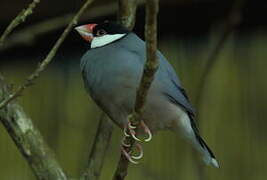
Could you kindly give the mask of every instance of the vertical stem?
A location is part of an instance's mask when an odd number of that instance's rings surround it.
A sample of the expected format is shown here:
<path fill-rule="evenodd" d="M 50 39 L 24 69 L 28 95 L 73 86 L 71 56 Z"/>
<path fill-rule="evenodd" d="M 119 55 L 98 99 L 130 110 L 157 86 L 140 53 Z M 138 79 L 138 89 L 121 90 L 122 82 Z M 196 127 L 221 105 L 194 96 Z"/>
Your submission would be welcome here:
<path fill-rule="evenodd" d="M 148 91 L 153 80 L 158 67 L 158 61 L 156 53 L 157 49 L 157 24 L 158 4 L 158 0 L 146 0 L 146 23 L 145 27 L 146 45 L 146 49 L 147 59 L 145 64 L 143 73 L 139 87 L 137 91 L 136 99 L 135 103 L 134 112 L 129 116 L 129 120 L 131 124 L 137 127 L 139 126 L 140 120 L 144 107 Z M 125 157 L 122 152 L 118 163 L 117 168 L 113 177 L 113 180 L 122 180 L 126 177 L 128 169 L 129 163 Z M 131 137 L 125 137 L 125 143 L 130 145 L 126 152 L 130 152 L 136 141 Z"/>
<path fill-rule="evenodd" d="M 130 30 L 132 30 L 134 26 L 135 22 L 136 12 L 137 4 L 137 0 L 118 0 L 119 11 L 118 12 L 118 22 L 122 24 L 122 25 L 126 27 Z"/>
<path fill-rule="evenodd" d="M 102 113 L 100 119 L 96 135 L 89 158 L 88 162 L 88 166 L 81 178 L 81 180 L 95 180 L 99 179 L 100 173 L 102 169 L 104 160 L 105 159 L 105 155 L 109 145 L 113 130 L 113 126 L 108 118 L 105 114 L 106 113 Z"/>

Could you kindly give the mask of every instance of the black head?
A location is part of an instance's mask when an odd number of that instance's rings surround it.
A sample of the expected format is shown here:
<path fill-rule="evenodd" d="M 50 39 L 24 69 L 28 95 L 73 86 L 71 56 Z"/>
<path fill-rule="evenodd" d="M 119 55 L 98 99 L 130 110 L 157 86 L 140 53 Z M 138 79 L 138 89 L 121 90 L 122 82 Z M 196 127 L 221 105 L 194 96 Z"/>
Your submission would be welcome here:
<path fill-rule="evenodd" d="M 93 29 L 93 36 L 97 37 L 100 36 L 107 34 L 111 35 L 114 34 L 128 34 L 129 32 L 129 30 L 123 26 L 117 23 L 113 22 L 105 22 L 103 23 L 97 24 Z"/>

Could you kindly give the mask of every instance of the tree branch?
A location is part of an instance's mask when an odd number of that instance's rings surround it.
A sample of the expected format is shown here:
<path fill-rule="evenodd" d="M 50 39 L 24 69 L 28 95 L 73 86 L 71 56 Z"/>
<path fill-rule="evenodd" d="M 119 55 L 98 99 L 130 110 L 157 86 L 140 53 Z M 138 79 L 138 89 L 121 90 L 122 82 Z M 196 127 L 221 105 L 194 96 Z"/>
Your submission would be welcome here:
<path fill-rule="evenodd" d="M 147 94 L 150 86 L 154 78 L 154 75 L 158 67 L 158 61 L 156 53 L 157 47 L 157 24 L 158 4 L 158 0 L 146 0 L 146 21 L 145 30 L 147 58 L 142 77 L 139 87 L 137 91 L 136 100 L 135 104 L 134 111 L 130 116 L 129 114 L 129 119 L 130 123 L 138 128 L 140 121 L 144 107 Z M 129 163 L 125 156 L 121 153 L 120 159 L 118 163 L 117 168 L 113 177 L 113 180 L 122 180 L 126 177 Z M 131 137 L 125 137 L 125 143 L 130 145 L 126 152 L 130 152 L 130 151 L 135 143 L 135 140 Z"/>
<path fill-rule="evenodd" d="M 0 99 L 2 100 L 0 104 L 0 119 L 9 134 L 15 143 L 19 150 L 27 161 L 29 165 L 32 169 L 37 178 L 41 180 L 66 180 L 67 178 L 48 146 L 47 146 L 40 133 L 34 126 L 30 118 L 27 117 L 22 108 L 17 103 L 9 103 L 20 95 L 40 74 L 47 66 L 55 55 L 58 49 L 72 28 L 77 22 L 78 19 L 88 6 L 93 0 L 87 0 L 85 3 L 73 18 L 57 41 L 46 57 L 33 73 L 26 80 L 24 84 L 20 86 L 13 94 L 10 94 L 8 87 L 0 73 Z M 14 23 L 11 23 L 1 38 L 2 43 L 9 33 L 21 22 L 15 19 L 25 19 L 29 12 L 21 14 L 15 18 Z M 33 9 L 36 6 L 34 5 L 29 6 Z M 39 2 L 38 0 L 33 2 Z"/>
<path fill-rule="evenodd" d="M 30 3 L 28 7 L 26 8 L 28 9 L 23 9 L 11 22 L 5 30 L 1 37 L 0 38 L 0 46 L 2 46 L 4 41 L 5 41 L 6 38 L 13 30 L 15 28 L 21 23 L 25 21 L 27 17 L 28 16 L 33 13 L 33 10 L 40 1 L 41 0 L 33 0 L 32 3 Z"/>
<path fill-rule="evenodd" d="M 126 27 L 131 30 L 133 29 L 135 23 L 136 11 L 138 0 L 118 0 L 119 9 L 118 12 L 118 22 L 125 26 Z"/>
<path fill-rule="evenodd" d="M 67 180 L 66 176 L 58 163 L 55 158 L 53 154 L 45 142 L 39 131 L 35 128 L 31 120 L 25 113 L 22 107 L 15 103 L 11 103 L 4 108 L 0 110 L 0 119 L 9 134 L 18 148 L 21 153 L 27 161 L 29 165 L 32 169 L 36 177 L 41 180 Z M 8 85 L 4 81 L 4 80 L 0 73 L 0 100 L 9 95 Z"/>
<path fill-rule="evenodd" d="M 75 14 L 74 13 L 71 13 L 56 17 L 39 22 L 36 23 L 32 25 L 30 25 L 16 32 L 11 36 L 9 37 L 4 46 L 0 46 L 0 51 L 3 51 L 9 48 L 11 48 L 17 45 L 25 44 L 26 45 L 34 43 L 36 37 L 44 34 L 49 32 L 57 30 L 67 25 Z M 105 16 L 112 13 L 115 13 L 117 9 L 117 4 L 115 3 L 111 3 L 107 4 L 95 7 L 89 11 L 86 11 L 82 17 L 79 19 L 82 21 L 94 18 L 101 16 Z"/>
<path fill-rule="evenodd" d="M 100 174 L 103 164 L 106 152 L 108 148 L 113 130 L 113 125 L 105 114 L 106 113 L 102 113 L 99 123 L 96 135 L 89 158 L 88 162 L 88 166 L 86 170 L 80 179 L 83 180 L 96 180 L 99 178 Z"/>
<path fill-rule="evenodd" d="M 88 6 L 90 4 L 94 1 L 92 0 L 87 0 L 85 3 L 73 18 L 59 38 L 54 45 L 44 60 L 39 64 L 37 68 L 26 80 L 22 85 L 17 88 L 15 92 L 11 94 L 5 99 L 0 103 L 0 109 L 1 109 L 11 101 L 18 97 L 20 95 L 21 95 L 24 90 L 31 85 L 32 85 L 33 81 L 39 76 L 41 72 L 45 70 L 48 65 L 52 60 L 56 53 L 58 49 L 65 39 L 73 27 L 75 25 L 76 25 L 79 18 L 86 9 Z"/>

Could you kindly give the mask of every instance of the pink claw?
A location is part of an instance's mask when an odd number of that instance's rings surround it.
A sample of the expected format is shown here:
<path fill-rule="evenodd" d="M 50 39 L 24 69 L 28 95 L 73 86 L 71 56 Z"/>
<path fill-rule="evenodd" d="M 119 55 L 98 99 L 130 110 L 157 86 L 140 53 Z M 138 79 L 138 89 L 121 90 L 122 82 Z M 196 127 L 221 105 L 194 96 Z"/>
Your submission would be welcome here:
<path fill-rule="evenodd" d="M 130 147 L 130 144 L 126 144 L 125 142 L 125 138 L 127 137 L 124 137 L 121 142 L 121 144 L 125 147 Z"/>
<path fill-rule="evenodd" d="M 129 129 L 135 129 L 136 127 L 137 126 L 133 126 L 129 120 L 128 125 Z"/>
<path fill-rule="evenodd" d="M 138 164 L 138 162 L 133 160 L 132 158 L 126 150 L 122 147 L 121 149 L 124 155 L 127 159 L 128 161 L 134 164 Z"/>
<path fill-rule="evenodd" d="M 130 137 L 130 136 L 127 132 L 127 128 L 129 127 L 125 126 L 124 131 L 123 129 L 124 134 L 126 137 Z"/>
<path fill-rule="evenodd" d="M 142 158 L 143 156 L 143 150 L 141 145 L 140 144 L 136 144 L 136 146 L 138 150 L 140 153 L 138 156 L 132 156 L 132 158 L 138 160 Z"/>
<path fill-rule="evenodd" d="M 141 125 L 146 133 L 148 134 L 148 137 L 143 141 L 147 142 L 151 141 L 152 137 L 152 134 L 150 130 L 144 122 L 145 121 L 141 121 Z"/>
<path fill-rule="evenodd" d="M 136 132 L 132 129 L 130 129 L 130 133 L 133 139 L 135 139 L 137 141 L 142 142 L 142 140 L 136 137 L 135 133 L 136 135 Z"/>

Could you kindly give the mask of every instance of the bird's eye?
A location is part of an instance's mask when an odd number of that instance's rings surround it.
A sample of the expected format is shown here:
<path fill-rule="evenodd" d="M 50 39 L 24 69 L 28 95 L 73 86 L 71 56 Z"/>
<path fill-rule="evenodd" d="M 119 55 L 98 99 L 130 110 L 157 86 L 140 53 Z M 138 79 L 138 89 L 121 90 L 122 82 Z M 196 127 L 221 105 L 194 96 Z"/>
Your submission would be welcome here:
<path fill-rule="evenodd" d="M 98 36 L 102 36 L 108 33 L 104 30 L 102 29 L 101 29 L 97 31 L 96 35 Z"/>

